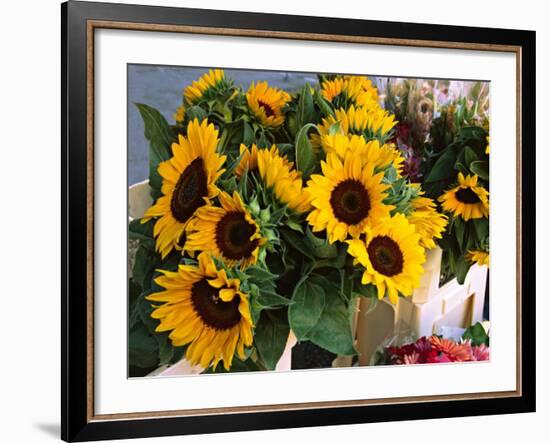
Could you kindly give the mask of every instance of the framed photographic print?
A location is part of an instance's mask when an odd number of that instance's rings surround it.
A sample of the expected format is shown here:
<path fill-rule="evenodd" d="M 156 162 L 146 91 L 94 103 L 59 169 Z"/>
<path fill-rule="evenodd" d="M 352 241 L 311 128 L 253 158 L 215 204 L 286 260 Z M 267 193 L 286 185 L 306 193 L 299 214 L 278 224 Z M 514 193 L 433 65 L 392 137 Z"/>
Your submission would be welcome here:
<path fill-rule="evenodd" d="M 62 438 L 77 441 L 327 425 L 535 411 L 535 32 L 523 31 L 68 1 L 62 5 L 62 231 Z"/>

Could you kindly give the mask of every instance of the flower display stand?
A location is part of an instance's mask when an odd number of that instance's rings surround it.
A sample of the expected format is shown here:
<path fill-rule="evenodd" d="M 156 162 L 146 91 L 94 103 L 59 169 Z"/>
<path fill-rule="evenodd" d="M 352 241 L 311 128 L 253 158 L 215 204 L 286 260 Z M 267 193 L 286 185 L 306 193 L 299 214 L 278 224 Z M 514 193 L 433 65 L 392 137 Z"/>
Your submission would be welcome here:
<path fill-rule="evenodd" d="M 462 286 L 454 279 L 439 287 L 442 252 L 438 247 L 428 251 L 421 283 L 410 298 L 399 297 L 397 304 L 393 305 L 385 297 L 373 309 L 369 309 L 370 299 L 360 298 L 356 322 L 356 346 L 359 356 L 359 366 L 368 365 L 376 352 L 387 340 L 406 332 L 417 337 L 432 335 L 442 327 L 453 327 L 464 328 L 483 320 L 483 311 L 488 270 L 486 266 L 472 265 Z"/>
<path fill-rule="evenodd" d="M 150 193 L 149 179 L 129 187 L 128 194 L 128 208 L 129 223 L 135 219 L 141 218 L 145 212 L 153 203 Z M 175 376 L 199 374 L 204 370 L 200 365 L 191 365 L 185 358 L 170 366 L 166 365 L 161 366 L 147 375 L 151 376 Z M 274 371 L 287 371 L 291 370 L 291 359 L 292 347 L 297 343 L 297 339 L 291 330 L 284 351 Z M 132 275 L 131 272 L 134 262 L 135 255 L 138 245 L 138 241 L 129 239 L 128 244 L 128 259 L 129 279 Z"/>

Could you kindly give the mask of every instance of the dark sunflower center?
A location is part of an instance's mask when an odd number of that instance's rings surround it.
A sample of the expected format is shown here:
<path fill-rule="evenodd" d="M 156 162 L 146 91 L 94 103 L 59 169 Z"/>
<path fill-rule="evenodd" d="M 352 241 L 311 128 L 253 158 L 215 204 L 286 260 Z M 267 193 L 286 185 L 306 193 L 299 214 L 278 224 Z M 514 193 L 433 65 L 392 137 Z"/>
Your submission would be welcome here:
<path fill-rule="evenodd" d="M 377 236 L 371 240 L 367 249 L 370 260 L 375 270 L 380 273 L 387 276 L 392 276 L 400 273 L 403 268 L 403 254 L 398 244 L 392 239 L 386 236 Z"/>
<path fill-rule="evenodd" d="M 230 329 L 239 323 L 241 316 L 238 308 L 240 300 L 237 296 L 231 302 L 224 302 L 219 296 L 219 290 L 211 286 L 206 279 L 202 279 L 194 284 L 191 291 L 191 297 L 193 305 L 195 311 L 203 321 L 207 325 L 215 329 L 220 330 Z"/>
<path fill-rule="evenodd" d="M 254 234 L 256 227 L 247 221 L 244 214 L 240 212 L 228 212 L 218 223 L 216 229 L 216 241 L 219 249 L 226 258 L 234 260 L 250 257 L 255 248 L 258 246 L 258 239 L 250 241 L 250 237 Z"/>
<path fill-rule="evenodd" d="M 455 193 L 457 200 L 458 200 L 463 203 L 468 204 L 474 204 L 480 202 L 480 200 L 477 194 L 470 188 L 461 188 Z"/>
<path fill-rule="evenodd" d="M 204 205 L 204 197 L 208 196 L 207 185 L 207 179 L 203 159 L 199 157 L 190 163 L 180 176 L 173 193 L 171 201 L 171 212 L 175 219 L 181 223 L 187 221 L 194 213 L 197 208 Z"/>
<path fill-rule="evenodd" d="M 356 180 L 350 179 L 340 182 L 333 190 L 330 199 L 330 203 L 335 216 L 341 221 L 349 225 L 353 225 L 362 221 L 369 213 L 371 206 L 369 195 L 363 184 Z"/>
<path fill-rule="evenodd" d="M 266 115 L 266 117 L 271 117 L 275 115 L 275 112 L 272 106 L 265 102 L 261 100 L 258 100 L 258 103 L 261 108 L 263 108 Z"/>

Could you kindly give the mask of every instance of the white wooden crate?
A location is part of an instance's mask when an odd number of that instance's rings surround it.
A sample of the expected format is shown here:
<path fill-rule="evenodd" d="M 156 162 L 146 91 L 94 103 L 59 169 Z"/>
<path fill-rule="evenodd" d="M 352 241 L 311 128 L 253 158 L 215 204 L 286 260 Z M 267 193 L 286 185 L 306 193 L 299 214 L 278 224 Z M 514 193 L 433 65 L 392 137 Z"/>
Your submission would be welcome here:
<path fill-rule="evenodd" d="M 465 328 L 477 322 L 483 321 L 483 310 L 488 269 L 484 266 L 472 265 L 462 286 L 454 279 L 439 287 L 442 251 L 439 247 L 427 252 L 427 259 L 424 266 L 425 270 L 420 286 L 410 298 L 400 297 L 395 305 L 383 298 L 369 313 L 370 300 L 361 297 L 359 302 L 356 325 L 356 345 L 359 356 L 359 365 L 368 365 L 373 355 L 385 340 L 405 330 L 409 331 L 417 337 L 433 335 L 442 326 Z"/>

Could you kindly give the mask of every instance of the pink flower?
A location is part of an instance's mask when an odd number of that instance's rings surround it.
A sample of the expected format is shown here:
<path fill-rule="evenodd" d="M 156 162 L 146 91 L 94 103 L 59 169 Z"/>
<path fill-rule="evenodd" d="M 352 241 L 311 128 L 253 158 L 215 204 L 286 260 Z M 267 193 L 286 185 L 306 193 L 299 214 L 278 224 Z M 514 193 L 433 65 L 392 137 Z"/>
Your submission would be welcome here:
<path fill-rule="evenodd" d="M 441 338 L 437 336 L 420 337 L 416 342 L 400 346 L 392 346 L 385 348 L 386 361 L 390 364 L 399 365 L 459 362 L 489 360 L 489 347 L 483 345 L 472 347 L 470 341 L 458 343 L 452 340 Z"/>
<path fill-rule="evenodd" d="M 490 355 L 489 353 L 489 349 L 490 348 L 483 344 L 481 345 L 472 347 L 472 354 L 473 360 L 478 361 L 485 361 L 489 360 Z"/>

